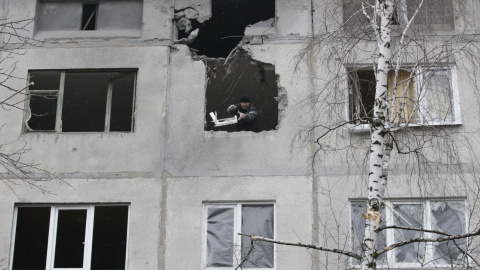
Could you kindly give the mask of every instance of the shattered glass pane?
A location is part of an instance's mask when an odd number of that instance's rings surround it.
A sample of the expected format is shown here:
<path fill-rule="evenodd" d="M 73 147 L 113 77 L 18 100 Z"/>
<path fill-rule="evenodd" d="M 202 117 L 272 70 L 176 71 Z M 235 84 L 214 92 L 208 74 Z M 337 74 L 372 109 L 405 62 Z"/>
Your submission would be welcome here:
<path fill-rule="evenodd" d="M 432 229 L 448 233 L 452 235 L 457 235 L 466 233 L 465 206 L 463 202 L 457 201 L 437 201 L 435 202 L 431 202 L 431 219 Z M 457 248 L 459 247 L 465 250 L 466 246 L 466 239 L 459 239 L 459 240 L 437 243 L 433 243 L 434 251 L 434 263 L 437 264 L 456 265 L 461 264 L 464 259 L 464 254 Z"/>
<path fill-rule="evenodd" d="M 394 225 L 405 227 L 418 228 L 423 228 L 423 217 L 424 213 L 422 204 L 394 204 Z M 395 261 L 398 263 L 420 263 L 423 261 L 424 251 L 424 242 L 420 243 L 414 243 L 395 248 L 394 250 L 395 254 Z M 410 230 L 394 229 L 394 242 L 397 243 L 410 239 L 423 237 L 423 232 Z"/>
<path fill-rule="evenodd" d="M 245 51 L 238 51 L 238 54 L 234 57 L 225 65 L 223 60 L 205 60 L 207 68 L 207 72 L 208 80 L 206 92 L 206 112 L 205 119 L 208 119 L 204 130 L 237 131 L 237 127 L 233 125 L 219 127 L 215 127 L 209 115 L 210 112 L 217 112 L 217 117 L 221 119 L 233 117 L 227 111 L 228 106 L 239 103 L 239 97 L 243 94 L 249 95 L 251 103 L 256 109 L 258 114 L 257 119 L 258 131 L 274 130 L 278 124 L 278 103 L 277 99 L 278 94 L 277 77 L 275 73 L 275 67 L 272 65 L 253 60 Z"/>
<path fill-rule="evenodd" d="M 274 210 L 273 205 L 244 205 L 242 208 L 242 233 L 243 233 L 274 239 Z M 272 243 L 257 241 L 254 246 L 253 250 L 243 265 L 244 268 L 274 268 L 274 244 Z M 242 259 L 245 257 L 250 249 L 251 244 L 250 237 L 242 236 Z"/>
<path fill-rule="evenodd" d="M 56 114 L 58 97 L 57 94 L 33 93 L 29 93 L 30 112 L 31 114 L 28 123 L 27 131 L 55 131 Z"/>

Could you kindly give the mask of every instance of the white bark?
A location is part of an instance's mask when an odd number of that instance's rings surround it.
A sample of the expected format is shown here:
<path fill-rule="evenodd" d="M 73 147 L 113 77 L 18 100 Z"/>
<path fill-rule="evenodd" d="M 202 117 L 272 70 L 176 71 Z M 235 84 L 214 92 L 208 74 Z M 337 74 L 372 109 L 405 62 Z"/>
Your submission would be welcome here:
<path fill-rule="evenodd" d="M 376 76 L 376 88 L 374 109 L 374 113 L 371 125 L 371 142 L 369 160 L 369 179 L 367 209 L 366 219 L 365 234 L 364 240 L 362 245 L 363 253 L 361 265 L 363 269 L 376 269 L 376 254 L 378 238 L 379 233 L 376 230 L 379 226 L 381 215 L 381 206 L 383 198 L 384 188 L 386 185 L 386 175 L 383 174 L 383 167 L 385 144 L 385 136 L 389 129 L 387 112 L 388 106 L 388 85 L 387 80 L 391 57 L 391 50 L 390 46 L 391 36 L 391 31 L 390 27 L 394 9 L 394 0 L 377 0 L 376 2 L 374 18 L 380 18 L 380 23 L 377 36 L 377 44 L 379 49 Z M 376 19 L 372 19 L 372 27 L 377 27 Z"/>

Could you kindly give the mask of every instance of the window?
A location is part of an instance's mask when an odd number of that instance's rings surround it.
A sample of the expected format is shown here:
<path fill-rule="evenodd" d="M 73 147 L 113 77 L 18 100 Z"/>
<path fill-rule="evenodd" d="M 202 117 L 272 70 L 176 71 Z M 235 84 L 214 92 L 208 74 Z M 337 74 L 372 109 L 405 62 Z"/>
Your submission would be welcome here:
<path fill-rule="evenodd" d="M 94 0 L 90 1 L 70 0 L 59 1 L 57 0 L 40 0 L 37 16 L 37 30 L 42 31 L 57 31 L 61 30 L 65 31 L 84 30 L 109 30 L 132 29 L 140 29 L 142 24 L 142 18 L 143 0 Z"/>
<path fill-rule="evenodd" d="M 127 241 L 128 219 L 129 205 L 66 206 L 45 206 L 19 206 L 15 208 L 14 243 L 12 264 L 12 270 L 31 269 L 82 269 L 89 270 L 112 269 L 125 269 Z"/>
<path fill-rule="evenodd" d="M 466 208 L 464 200 L 433 200 L 391 201 L 386 201 L 387 207 L 382 207 L 382 222 L 379 226 L 391 226 L 395 225 L 400 226 L 442 231 L 454 235 L 463 234 L 467 232 L 466 215 Z M 378 264 L 387 265 L 391 267 L 411 267 L 430 266 L 441 267 L 462 266 L 465 262 L 465 255 L 457 248 L 459 247 L 465 250 L 466 244 L 466 239 L 437 243 L 414 243 L 393 249 L 378 259 Z M 365 209 L 365 202 L 359 201 L 351 201 L 351 208 L 352 236 L 352 247 L 355 252 L 360 253 L 364 235 L 365 221 L 361 214 Z M 394 229 L 384 230 L 380 233 L 379 250 L 392 244 L 414 238 L 435 237 L 441 237 L 439 235 L 417 231 Z"/>
<path fill-rule="evenodd" d="M 28 92 L 29 97 L 26 108 L 25 131 L 88 132 L 110 131 L 125 132 L 133 131 L 136 71 L 130 70 L 96 71 L 29 71 L 30 84 Z"/>
<path fill-rule="evenodd" d="M 453 30 L 454 26 L 453 5 L 452 0 L 429 0 L 423 2 L 413 22 L 416 27 L 423 26 L 435 30 Z M 364 28 L 365 25 L 369 24 L 368 20 L 362 10 L 362 1 L 354 0 L 343 0 L 343 17 L 344 29 L 349 32 L 352 33 L 358 32 L 359 28 Z M 401 25 L 405 26 L 415 13 L 419 6 L 422 0 L 398 0 L 394 8 L 393 25 Z M 370 8 L 366 9 L 369 14 L 373 14 L 373 10 Z M 375 3 L 371 0 L 370 4 Z"/>
<path fill-rule="evenodd" d="M 431 67 L 426 69 L 416 68 L 399 70 L 396 74 L 393 70 L 388 73 L 388 96 L 390 108 L 394 106 L 395 112 L 391 121 L 397 123 L 407 123 L 415 125 L 437 125 L 460 124 L 460 117 L 458 99 L 455 92 L 456 81 L 452 67 L 447 66 L 442 67 Z M 351 68 L 347 70 L 349 95 L 349 121 L 357 121 L 358 124 L 367 123 L 373 116 L 373 111 L 375 95 L 376 79 L 374 71 L 369 68 Z M 391 111 L 388 116 L 392 116 Z"/>
<path fill-rule="evenodd" d="M 249 237 L 239 236 L 240 232 L 274 239 L 274 204 L 245 204 L 212 204 L 204 205 L 203 257 L 203 268 L 226 268 L 238 265 L 249 250 L 250 246 L 250 241 Z M 248 268 L 256 268 L 265 269 L 274 268 L 274 244 L 263 242 L 257 242 L 253 251 L 243 266 L 243 269 Z"/>

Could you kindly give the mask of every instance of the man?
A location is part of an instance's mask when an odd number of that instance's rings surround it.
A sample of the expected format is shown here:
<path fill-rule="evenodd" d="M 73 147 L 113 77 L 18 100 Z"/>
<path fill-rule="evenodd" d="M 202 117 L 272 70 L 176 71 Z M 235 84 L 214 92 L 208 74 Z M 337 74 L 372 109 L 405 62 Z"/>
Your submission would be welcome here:
<path fill-rule="evenodd" d="M 250 102 L 250 98 L 246 95 L 242 95 L 240 98 L 240 103 L 235 105 L 231 105 L 227 108 L 227 112 L 233 115 L 238 115 L 238 119 L 237 128 L 238 131 L 254 131 L 254 132 L 258 131 L 257 122 L 257 112 L 254 106 Z"/>

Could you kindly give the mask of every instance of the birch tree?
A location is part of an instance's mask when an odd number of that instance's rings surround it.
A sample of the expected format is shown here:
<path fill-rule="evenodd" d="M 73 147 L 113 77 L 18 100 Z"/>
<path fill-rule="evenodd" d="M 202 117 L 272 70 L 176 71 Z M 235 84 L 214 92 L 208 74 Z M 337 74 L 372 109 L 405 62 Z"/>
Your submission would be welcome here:
<path fill-rule="evenodd" d="M 413 157 L 421 179 L 435 179 L 435 173 L 429 170 L 429 164 L 436 163 L 458 169 L 457 174 L 462 178 L 461 164 L 465 162 L 455 147 L 439 146 L 438 150 L 432 150 L 433 144 L 447 142 L 470 145 L 470 138 L 458 136 L 456 131 L 441 128 L 443 123 L 456 121 L 455 116 L 447 121 L 455 109 L 451 105 L 450 112 L 441 116 L 425 109 L 439 93 L 428 93 L 428 70 L 457 61 L 466 62 L 477 68 L 480 58 L 475 24 L 472 20 L 472 2 L 425 0 L 369 0 L 350 1 L 346 0 L 342 2 L 358 3 L 357 7 L 345 17 L 345 5 L 343 21 L 339 22 L 340 27 L 335 27 L 335 18 L 342 6 L 337 4 L 331 13 L 325 17 L 325 30 L 315 36 L 299 54 L 299 59 L 306 59 L 311 55 L 317 58 L 317 62 L 329 67 L 330 73 L 319 93 L 308 100 L 323 108 L 329 107 L 330 119 L 336 119 L 334 115 L 342 115 L 342 90 L 345 80 L 350 81 L 349 68 L 346 63 L 355 63 L 357 54 L 369 51 L 375 77 L 374 100 L 371 113 L 366 109 L 364 93 L 354 93 L 354 110 L 349 112 L 352 116 L 338 120 L 329 120 L 329 124 L 314 122 L 304 134 L 297 137 L 301 140 L 307 140 L 314 134 L 317 147 L 313 156 L 312 167 L 314 172 L 317 155 L 323 151 L 336 153 L 351 146 L 351 152 L 359 152 L 358 142 L 352 142 L 350 146 L 338 146 L 322 143 L 330 136 L 348 126 L 352 128 L 364 128 L 367 124 L 369 133 L 366 176 L 368 181 L 363 194 L 367 194 L 366 212 L 362 214 L 365 220 L 365 230 L 360 254 L 344 249 L 333 248 L 312 244 L 290 242 L 250 235 L 253 249 L 257 240 L 318 250 L 352 258 L 359 261 L 361 269 L 377 269 L 377 258 L 390 251 L 414 243 L 452 243 L 464 254 L 463 267 L 469 268 L 470 263 L 479 266 L 477 260 L 469 254 L 472 246 L 462 249 L 455 240 L 480 236 L 480 229 L 476 225 L 470 232 L 454 235 L 439 230 L 420 228 L 382 225 L 384 198 L 389 176 L 392 151 L 398 156 L 402 155 Z M 463 24 L 447 34 L 437 35 L 433 26 L 427 21 L 418 24 L 418 20 L 426 20 L 427 4 L 431 7 L 455 2 L 456 15 L 463 16 Z M 378 246 L 380 232 L 394 229 L 419 231 L 433 236 L 408 239 L 382 247 Z M 467 148 L 472 157 L 471 162 L 477 164 L 475 150 Z M 472 194 L 477 202 L 479 188 L 472 188 Z M 446 14 L 431 14 L 433 22 Z M 418 90 L 414 98 L 407 92 L 414 88 Z M 478 89 L 474 78 L 471 82 L 472 89 Z M 447 154 L 429 158 L 433 154 L 441 152 Z M 435 118 L 439 125 L 432 127 Z M 347 27 L 352 32 L 344 34 Z M 325 97 L 332 97 L 330 104 Z M 430 126 L 422 130 L 416 127 Z M 443 163 L 449 156 L 453 158 Z M 419 186 L 426 184 L 418 182 Z"/>

